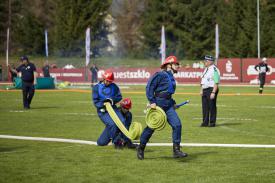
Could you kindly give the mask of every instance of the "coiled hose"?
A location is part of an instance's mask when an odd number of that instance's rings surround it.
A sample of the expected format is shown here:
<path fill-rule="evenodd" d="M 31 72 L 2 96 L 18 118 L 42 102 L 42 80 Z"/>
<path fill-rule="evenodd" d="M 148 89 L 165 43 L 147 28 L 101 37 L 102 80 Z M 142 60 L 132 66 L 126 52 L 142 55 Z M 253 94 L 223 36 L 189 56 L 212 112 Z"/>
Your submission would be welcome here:
<path fill-rule="evenodd" d="M 124 125 L 120 120 L 118 116 L 117 116 L 110 103 L 108 102 L 104 103 L 105 106 L 107 111 L 117 126 L 125 136 L 127 136 L 129 139 L 134 140 L 138 139 L 141 135 L 142 131 L 142 125 L 140 123 L 136 122 L 132 122 L 130 126 L 129 131 L 128 131 Z"/>
<path fill-rule="evenodd" d="M 156 106 L 156 109 L 148 108 L 146 114 L 145 120 L 148 127 L 152 129 L 160 131 L 161 130 L 165 127 L 167 122 L 167 118 L 166 114 L 160 107 Z"/>

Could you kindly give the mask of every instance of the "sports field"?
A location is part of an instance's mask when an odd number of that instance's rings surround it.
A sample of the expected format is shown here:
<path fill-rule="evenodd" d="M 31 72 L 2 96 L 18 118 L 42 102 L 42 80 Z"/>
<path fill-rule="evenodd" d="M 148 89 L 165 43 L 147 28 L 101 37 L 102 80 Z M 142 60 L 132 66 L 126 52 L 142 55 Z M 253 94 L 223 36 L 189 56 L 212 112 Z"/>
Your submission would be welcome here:
<path fill-rule="evenodd" d="M 218 113 L 217 128 L 205 128 L 199 127 L 201 120 L 201 104 L 198 86 L 179 86 L 175 95 L 175 100 L 179 103 L 189 99 L 191 103 L 178 109 L 178 113 L 182 121 L 182 135 L 183 151 L 188 153 L 189 157 L 182 159 L 172 159 L 172 146 L 147 146 L 145 152 L 145 159 L 141 161 L 136 159 L 136 152 L 128 149 L 118 150 L 111 146 L 103 147 L 92 145 L 72 143 L 33 141 L 0 138 L 0 182 L 12 183 L 17 182 L 73 182 L 141 182 L 155 182 L 222 183 L 242 182 L 257 183 L 270 183 L 275 181 L 275 148 L 251 147 L 222 147 L 192 147 L 187 143 L 224 144 L 242 144 L 275 145 L 275 87 L 266 87 L 263 95 L 257 95 L 258 87 L 247 87 L 241 86 L 237 87 L 221 86 L 218 101 Z M 73 90 L 60 90 L 36 91 L 30 110 L 22 110 L 22 95 L 20 90 L 0 90 L 0 135 L 6 135 L 71 139 L 91 141 L 96 141 L 104 127 L 102 123 L 97 116 L 91 101 L 91 89 Z M 141 122 L 144 128 L 144 109 L 147 102 L 143 86 L 128 86 L 121 89 L 123 97 L 130 97 L 134 103 L 132 109 L 134 121 Z M 171 143 L 171 129 L 169 125 L 164 130 L 155 132 L 149 143 Z"/>

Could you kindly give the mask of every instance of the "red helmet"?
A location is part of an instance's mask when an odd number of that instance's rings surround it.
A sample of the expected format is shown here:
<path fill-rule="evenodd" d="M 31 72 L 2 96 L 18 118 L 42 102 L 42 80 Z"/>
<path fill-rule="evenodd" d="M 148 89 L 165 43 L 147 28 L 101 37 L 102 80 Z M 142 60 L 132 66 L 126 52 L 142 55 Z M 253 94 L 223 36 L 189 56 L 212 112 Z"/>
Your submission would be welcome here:
<path fill-rule="evenodd" d="M 162 62 L 161 67 L 165 66 L 167 64 L 179 64 L 178 60 L 177 62 L 177 57 L 173 56 L 168 56 L 170 57 L 167 57 L 163 63 Z"/>
<path fill-rule="evenodd" d="M 120 105 L 122 108 L 129 109 L 127 110 L 131 109 L 132 105 L 131 99 L 130 98 L 127 98 L 123 99 L 120 103 Z"/>
<path fill-rule="evenodd" d="M 113 82 L 114 80 L 114 76 L 113 72 L 109 71 L 105 71 L 103 75 L 103 79 L 109 81 L 109 82 Z"/>

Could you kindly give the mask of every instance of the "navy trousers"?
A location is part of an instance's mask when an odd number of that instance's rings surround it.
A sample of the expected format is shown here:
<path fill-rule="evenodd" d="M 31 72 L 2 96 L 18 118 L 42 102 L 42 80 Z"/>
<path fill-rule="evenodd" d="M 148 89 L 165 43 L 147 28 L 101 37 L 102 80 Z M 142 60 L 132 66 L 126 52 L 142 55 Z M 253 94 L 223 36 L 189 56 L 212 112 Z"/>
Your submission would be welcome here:
<path fill-rule="evenodd" d="M 97 143 L 99 146 L 103 146 L 108 145 L 108 144 L 112 139 L 112 141 L 115 145 L 118 139 L 118 135 L 120 131 L 112 119 L 108 112 L 103 112 L 105 113 L 99 112 L 98 113 L 99 117 L 104 124 L 105 124 L 105 128 L 101 134 L 97 141 Z M 117 115 L 122 123 L 124 124 L 125 122 L 125 120 L 123 116 L 120 112 L 118 108 L 115 107 L 114 110 Z"/>
<path fill-rule="evenodd" d="M 23 100 L 23 104 L 24 108 L 30 108 L 30 105 L 35 92 L 35 91 L 33 83 L 28 82 L 24 82 L 23 80 L 22 85 Z"/>
<path fill-rule="evenodd" d="M 181 122 L 173 106 L 172 106 L 166 110 L 164 110 L 167 116 L 167 120 L 169 124 L 172 128 L 172 133 L 173 143 L 179 145 L 181 141 L 181 135 L 182 127 Z M 149 128 L 148 125 L 144 130 L 141 136 L 140 140 L 140 144 L 146 145 L 149 140 L 154 132 L 154 130 Z"/>

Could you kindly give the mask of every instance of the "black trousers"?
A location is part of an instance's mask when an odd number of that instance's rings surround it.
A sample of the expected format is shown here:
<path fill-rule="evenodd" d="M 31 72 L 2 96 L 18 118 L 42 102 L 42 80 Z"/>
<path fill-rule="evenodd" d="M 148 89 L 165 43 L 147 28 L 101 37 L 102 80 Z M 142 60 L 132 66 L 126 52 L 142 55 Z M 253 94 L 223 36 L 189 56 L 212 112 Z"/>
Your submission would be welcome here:
<path fill-rule="evenodd" d="M 213 89 L 211 86 L 210 88 L 204 89 L 203 88 L 202 103 L 202 114 L 203 112 L 202 126 L 208 126 L 210 121 L 210 125 L 214 125 L 216 124 L 217 108 L 216 103 L 217 99 L 218 91 L 216 92 L 215 97 L 214 99 L 210 99 L 211 91 L 212 93 Z"/>
<path fill-rule="evenodd" d="M 32 82 L 26 82 L 22 81 L 22 86 L 23 100 L 23 104 L 24 108 L 30 108 L 30 105 L 35 92 L 34 86 Z"/>
<path fill-rule="evenodd" d="M 98 81 L 98 79 L 97 74 L 92 74 L 92 83 L 97 83 Z"/>
<path fill-rule="evenodd" d="M 265 84 L 266 73 L 260 73 L 259 76 L 260 84 L 260 88 L 263 88 Z"/>

